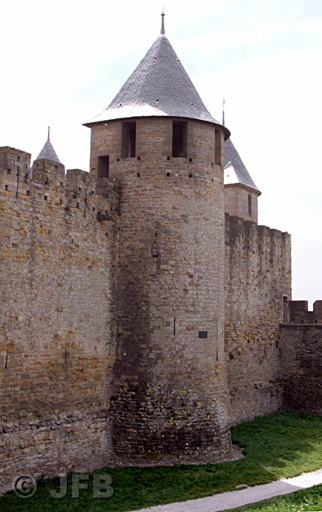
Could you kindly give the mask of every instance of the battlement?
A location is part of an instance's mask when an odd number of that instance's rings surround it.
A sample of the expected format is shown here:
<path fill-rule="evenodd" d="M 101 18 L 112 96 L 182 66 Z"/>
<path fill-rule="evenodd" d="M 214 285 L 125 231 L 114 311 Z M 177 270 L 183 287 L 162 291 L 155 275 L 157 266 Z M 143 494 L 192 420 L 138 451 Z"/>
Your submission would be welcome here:
<path fill-rule="evenodd" d="M 36 182 L 41 183 L 45 185 L 50 185 L 55 188 L 56 187 L 64 187 L 65 177 L 65 168 L 62 164 L 45 159 L 41 159 L 39 160 L 35 160 L 32 167 L 31 174 L 32 179 Z"/>
<path fill-rule="evenodd" d="M 0 187 L 9 192 L 16 195 L 19 193 L 19 189 L 24 189 L 29 180 L 31 154 L 25 152 L 17 149 L 6 146 L 0 148 Z M 25 189 L 23 193 L 27 193 Z"/>
<path fill-rule="evenodd" d="M 313 307 L 313 311 L 308 311 L 308 301 L 303 300 L 299 301 L 290 301 L 289 305 L 290 311 L 290 324 L 313 324 L 322 323 L 322 300 L 318 300 L 314 302 Z"/>
<path fill-rule="evenodd" d="M 4 147 L 0 147 L 0 169 L 13 172 L 17 172 L 20 170 L 27 173 L 30 169 L 30 164 L 31 154 L 25 152 L 11 147 L 6 146 Z"/>
<path fill-rule="evenodd" d="M 89 173 L 84 171 L 80 169 L 68 169 L 66 176 L 66 189 L 74 193 L 79 194 L 83 190 L 87 189 L 92 183 L 95 187 L 92 177 Z M 90 194 L 92 195 L 94 192 L 94 187 Z"/>
<path fill-rule="evenodd" d="M 231 245 L 232 242 L 239 245 L 240 243 L 248 253 L 249 249 L 252 253 L 256 250 L 263 258 L 268 263 L 273 265 L 277 256 L 277 262 L 281 258 L 277 250 L 287 247 L 290 252 L 290 235 L 286 232 L 282 232 L 263 225 L 257 225 L 254 220 L 246 220 L 238 216 L 232 215 L 226 212 L 225 216 L 226 234 L 226 245 Z"/>
<path fill-rule="evenodd" d="M 63 164 L 43 158 L 34 161 L 30 169 L 31 154 L 9 147 L 0 147 L 0 197 L 10 203 L 18 203 L 20 208 L 24 204 L 29 205 L 31 200 L 51 207 L 60 207 L 69 212 L 73 209 L 94 214 L 99 222 L 111 218 L 114 212 L 119 209 L 119 188 L 116 180 L 98 179 L 88 172 L 78 169 L 71 169 L 66 172 Z"/>

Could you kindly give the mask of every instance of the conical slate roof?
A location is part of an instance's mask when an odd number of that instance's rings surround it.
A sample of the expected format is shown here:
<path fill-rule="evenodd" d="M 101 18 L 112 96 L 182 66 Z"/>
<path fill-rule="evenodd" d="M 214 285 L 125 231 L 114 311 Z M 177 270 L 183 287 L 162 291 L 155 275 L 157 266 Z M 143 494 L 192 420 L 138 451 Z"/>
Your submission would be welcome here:
<path fill-rule="evenodd" d="M 50 128 L 48 128 L 48 137 L 47 141 L 43 147 L 36 160 L 42 159 L 46 159 L 59 163 L 61 163 L 50 141 Z"/>
<path fill-rule="evenodd" d="M 238 153 L 231 140 L 229 139 L 225 141 L 224 150 L 224 184 L 238 184 L 238 183 L 253 189 L 260 194 L 262 194 L 256 186 L 247 170 Z"/>
<path fill-rule="evenodd" d="M 156 116 L 165 116 L 191 118 L 221 125 L 208 111 L 166 36 L 162 32 L 140 63 L 108 107 L 100 114 L 84 125 L 89 126 L 93 123 L 124 118 Z M 226 138 L 231 134 L 225 128 Z"/>

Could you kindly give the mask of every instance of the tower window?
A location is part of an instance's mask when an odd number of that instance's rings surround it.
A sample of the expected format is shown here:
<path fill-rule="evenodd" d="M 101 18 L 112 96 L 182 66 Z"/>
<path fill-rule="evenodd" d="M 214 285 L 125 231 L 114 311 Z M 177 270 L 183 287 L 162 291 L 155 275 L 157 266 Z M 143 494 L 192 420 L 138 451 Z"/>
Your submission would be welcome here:
<path fill-rule="evenodd" d="M 289 305 L 288 298 L 287 296 L 283 296 L 283 323 L 289 323 L 289 314 L 288 316 L 289 310 Z"/>
<path fill-rule="evenodd" d="M 185 122 L 173 121 L 172 149 L 172 157 L 182 157 L 187 158 L 187 123 Z"/>
<path fill-rule="evenodd" d="M 215 163 L 218 165 L 222 166 L 223 164 L 223 152 L 224 148 L 223 143 L 223 135 L 221 131 L 219 130 L 215 130 Z"/>
<path fill-rule="evenodd" d="M 123 122 L 122 125 L 122 141 L 121 154 L 122 158 L 135 157 L 136 147 L 136 122 Z"/>
<path fill-rule="evenodd" d="M 206 331 L 199 331 L 199 338 L 203 338 L 204 339 L 208 338 L 208 332 Z"/>
<path fill-rule="evenodd" d="M 98 178 L 109 178 L 109 155 L 104 155 L 106 156 L 99 156 L 98 159 Z"/>
<path fill-rule="evenodd" d="M 250 194 L 248 194 L 248 213 L 251 217 L 252 215 L 252 199 Z"/>

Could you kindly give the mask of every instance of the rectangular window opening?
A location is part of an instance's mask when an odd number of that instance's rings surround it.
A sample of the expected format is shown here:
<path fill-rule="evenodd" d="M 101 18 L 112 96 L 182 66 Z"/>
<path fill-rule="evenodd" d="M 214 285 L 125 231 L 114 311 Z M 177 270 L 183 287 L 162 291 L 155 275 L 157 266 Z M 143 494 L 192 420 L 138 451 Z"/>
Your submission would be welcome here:
<path fill-rule="evenodd" d="M 136 122 L 123 122 L 122 125 L 122 141 L 121 154 L 122 158 L 135 157 L 136 155 Z"/>
<path fill-rule="evenodd" d="M 109 155 L 104 155 L 106 156 L 99 156 L 98 159 L 98 178 L 109 178 Z"/>
<path fill-rule="evenodd" d="M 223 144 L 223 139 L 222 134 L 220 130 L 215 130 L 215 163 L 218 165 L 222 166 L 223 164 L 223 149 L 224 151 Z"/>
<path fill-rule="evenodd" d="M 199 338 L 204 339 L 208 338 L 208 331 L 199 331 Z"/>
<path fill-rule="evenodd" d="M 248 194 L 248 213 L 251 217 L 252 215 L 252 198 L 250 194 Z"/>
<path fill-rule="evenodd" d="M 187 158 L 187 122 L 173 121 L 172 147 L 172 157 L 180 157 Z"/>

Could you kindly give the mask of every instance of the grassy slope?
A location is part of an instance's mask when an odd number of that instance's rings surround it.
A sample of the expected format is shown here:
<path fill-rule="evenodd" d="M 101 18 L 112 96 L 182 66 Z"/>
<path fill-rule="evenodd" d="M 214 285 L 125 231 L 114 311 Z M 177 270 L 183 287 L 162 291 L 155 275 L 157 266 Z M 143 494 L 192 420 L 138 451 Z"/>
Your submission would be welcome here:
<path fill-rule="evenodd" d="M 246 484 L 250 486 L 266 483 L 282 477 L 289 477 L 322 468 L 322 418 L 300 412 L 284 411 L 264 417 L 259 417 L 252 421 L 237 426 L 232 429 L 233 442 L 244 448 L 245 457 L 237 461 L 211 465 L 141 468 L 135 467 L 99 470 L 95 473 L 108 473 L 113 477 L 115 494 L 111 499 L 92 499 L 91 483 L 88 491 L 81 491 L 81 499 L 71 499 L 71 490 L 63 500 L 55 500 L 49 496 L 49 489 L 59 489 L 59 479 L 40 480 L 37 494 L 29 500 L 23 500 L 10 493 L 0 498 L 0 511 L 7 512 L 30 511 L 34 512 L 77 511 L 95 512 L 104 511 L 128 511 L 150 506 L 212 495 L 216 493 L 235 489 L 239 485 Z"/>

